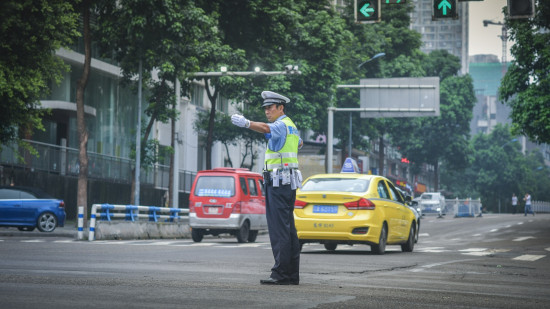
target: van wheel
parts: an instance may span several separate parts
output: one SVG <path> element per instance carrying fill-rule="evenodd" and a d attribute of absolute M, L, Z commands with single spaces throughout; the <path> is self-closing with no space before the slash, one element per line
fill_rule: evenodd
<path fill-rule="evenodd" d="M 326 250 L 331 251 L 335 251 L 337 247 L 337 244 L 335 243 L 325 243 L 324 246 Z"/>
<path fill-rule="evenodd" d="M 258 230 L 252 230 L 249 232 L 248 241 L 249 242 L 255 242 L 258 234 Z"/>
<path fill-rule="evenodd" d="M 240 228 L 236 236 L 239 243 L 245 243 L 248 239 L 250 230 L 249 229 L 249 225 L 248 221 L 245 221 Z"/>
<path fill-rule="evenodd" d="M 371 245 L 371 252 L 372 250 L 375 254 L 382 255 L 385 253 L 385 249 L 387 240 L 387 228 L 385 224 L 384 224 L 381 231 L 379 239 L 379 243 L 375 245 Z"/>
<path fill-rule="evenodd" d="M 194 242 L 201 242 L 203 238 L 204 234 L 203 230 L 199 229 L 192 229 L 192 238 Z"/>

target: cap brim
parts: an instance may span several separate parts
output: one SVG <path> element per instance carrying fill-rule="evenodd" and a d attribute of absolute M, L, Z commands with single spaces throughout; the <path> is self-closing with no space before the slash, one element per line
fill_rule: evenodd
<path fill-rule="evenodd" d="M 261 107 L 263 107 L 271 105 L 276 104 L 275 102 L 266 102 L 262 104 Z"/>

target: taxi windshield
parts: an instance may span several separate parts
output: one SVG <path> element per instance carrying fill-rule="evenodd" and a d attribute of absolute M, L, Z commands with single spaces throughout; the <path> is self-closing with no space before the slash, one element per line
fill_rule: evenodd
<path fill-rule="evenodd" d="M 368 188 L 369 184 L 369 180 L 365 179 L 347 178 L 338 178 L 335 177 L 331 178 L 317 178 L 309 179 L 303 186 L 299 191 L 323 191 L 334 192 L 338 191 L 342 192 L 365 192 Z"/>
<path fill-rule="evenodd" d="M 435 195 L 427 194 L 423 194 L 421 199 L 425 200 L 436 199 Z"/>
<path fill-rule="evenodd" d="M 235 195 L 235 179 L 230 176 L 200 176 L 196 183 L 194 192 L 195 196 L 223 197 L 231 197 Z"/>

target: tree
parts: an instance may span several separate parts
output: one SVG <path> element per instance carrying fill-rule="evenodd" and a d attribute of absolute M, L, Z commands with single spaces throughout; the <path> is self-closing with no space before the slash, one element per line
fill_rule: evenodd
<path fill-rule="evenodd" d="M 515 43 L 511 48 L 511 52 L 514 57 L 501 83 L 499 90 L 499 98 L 512 108 L 511 117 L 513 124 L 512 130 L 514 134 L 527 136 L 533 141 L 539 143 L 550 143 L 550 46 L 547 42 L 550 42 L 550 1 L 537 1 L 535 18 L 529 19 L 506 19 L 506 26 L 510 33 L 510 37 Z"/>
<path fill-rule="evenodd" d="M 83 30 L 85 53 L 83 69 L 83 72 L 77 83 L 76 97 L 77 113 L 77 130 L 79 138 L 79 173 L 77 187 L 77 206 L 83 206 L 87 210 L 88 203 L 87 198 L 88 172 L 88 159 L 87 152 L 88 134 L 85 121 L 84 102 L 84 95 L 90 71 L 91 63 L 91 44 L 90 21 L 90 14 L 91 5 L 89 0 L 84 0 L 81 5 L 83 21 Z M 86 211 L 83 219 L 84 223 L 86 227 L 87 220 Z"/>
<path fill-rule="evenodd" d="M 244 103 L 244 110 L 259 109 L 261 99 L 259 94 L 264 90 L 270 90 L 281 93 L 290 98 L 291 102 L 288 112 L 301 130 L 310 129 L 317 131 L 325 121 L 326 109 L 330 103 L 339 80 L 340 64 L 340 56 L 351 41 L 351 33 L 345 29 L 345 23 L 336 12 L 332 10 L 330 1 L 292 1 L 288 0 L 275 2 L 263 0 L 230 2 L 219 0 L 215 1 L 200 1 L 202 7 L 208 12 L 219 15 L 219 24 L 224 43 L 235 49 L 244 49 L 249 68 L 239 70 L 252 71 L 255 65 L 266 71 L 281 71 L 286 64 L 298 65 L 302 75 L 269 76 L 253 76 L 232 96 L 226 96 L 234 101 Z"/>
<path fill-rule="evenodd" d="M 445 51 L 440 51 L 436 53 L 432 52 L 429 56 L 430 60 L 424 61 L 426 72 L 431 72 L 440 76 L 440 116 L 420 118 L 413 121 L 409 134 L 395 135 L 391 139 L 399 146 L 404 155 L 417 165 L 425 163 L 431 164 L 434 168 L 435 191 L 439 190 L 439 166 L 442 162 L 448 169 L 457 170 L 466 168 L 469 163 L 470 150 L 468 142 L 469 138 L 469 124 L 472 117 L 472 110 L 476 100 L 473 88 L 473 81 L 469 75 L 459 76 L 449 74 L 458 71 L 460 64 L 457 57 L 452 55 Z"/>
<path fill-rule="evenodd" d="M 351 1 L 344 13 L 345 19 L 354 36 L 353 42 L 348 46 L 343 55 L 341 76 L 344 84 L 358 84 L 359 78 L 412 77 L 425 76 L 425 71 L 422 66 L 423 54 L 419 49 L 422 43 L 420 33 L 410 29 L 410 13 L 414 8 L 413 4 L 409 3 L 397 6 L 383 4 L 382 22 L 375 24 L 356 24 L 353 20 L 353 5 Z M 362 150 L 368 150 L 370 146 L 369 140 L 364 139 L 364 136 L 369 136 L 370 140 L 378 140 L 379 146 L 379 173 L 382 174 L 384 169 L 384 138 L 404 135 L 403 126 L 410 122 L 410 119 L 396 119 L 390 118 L 380 119 L 370 118 L 359 121 L 354 120 L 352 137 L 355 148 Z M 338 107 L 359 107 L 359 90 L 345 88 L 338 91 L 335 102 Z M 342 141 L 341 147 L 345 148 L 349 140 L 348 113 L 335 113 L 335 123 L 342 123 L 339 127 L 335 128 L 335 136 Z M 382 58 L 366 64 L 358 69 L 358 65 L 379 52 L 387 54 Z"/>
<path fill-rule="evenodd" d="M 19 139 L 18 132 L 28 136 L 32 129 L 43 129 L 41 118 L 46 110 L 40 108 L 39 99 L 45 97 L 49 90 L 49 82 L 61 83 L 64 73 L 68 68 L 61 59 L 55 56 L 55 51 L 61 47 L 70 45 L 78 35 L 77 26 L 77 14 L 70 3 L 65 1 L 9 0 L 0 1 L 0 110 L 0 145 Z"/>
<path fill-rule="evenodd" d="M 219 40 L 215 20 L 206 15 L 204 11 L 196 6 L 193 1 L 178 0 L 174 1 L 141 1 L 124 0 L 116 2 L 106 0 L 99 9 L 98 23 L 103 49 L 108 55 L 112 51 L 121 68 L 126 82 L 132 82 L 132 78 L 139 73 L 140 62 L 143 68 L 144 83 L 152 87 L 160 87 L 169 95 L 155 101 L 155 105 L 150 111 L 150 122 L 157 120 L 166 120 L 162 115 L 169 117 L 172 122 L 176 121 L 177 114 L 175 110 L 175 97 L 189 92 L 189 85 L 183 83 L 181 89 L 182 93 L 175 93 L 174 87 L 176 80 L 187 81 L 185 73 L 199 71 L 201 60 L 216 50 L 215 46 Z M 160 82 L 154 81 L 153 72 L 157 75 Z M 170 164 L 173 176 L 173 158 Z M 173 197 L 171 185 L 168 194 Z M 159 91 L 152 90 L 158 97 Z M 143 134 L 149 136 L 149 130 Z M 142 145 L 147 145 L 147 141 L 143 141 Z M 151 126 L 145 127 L 150 130 Z"/>

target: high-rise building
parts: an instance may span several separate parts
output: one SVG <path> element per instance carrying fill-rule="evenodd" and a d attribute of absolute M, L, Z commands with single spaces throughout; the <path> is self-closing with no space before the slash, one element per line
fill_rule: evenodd
<path fill-rule="evenodd" d="M 458 19 L 432 20 L 432 0 L 412 0 L 415 8 L 411 16 L 411 29 L 415 30 L 422 35 L 422 42 L 421 51 L 428 54 L 432 51 L 437 50 L 445 50 L 461 59 L 461 73 L 465 74 L 469 71 L 468 52 L 468 35 L 469 37 L 468 25 L 469 19 L 467 2 L 457 2 L 458 6 Z"/>

